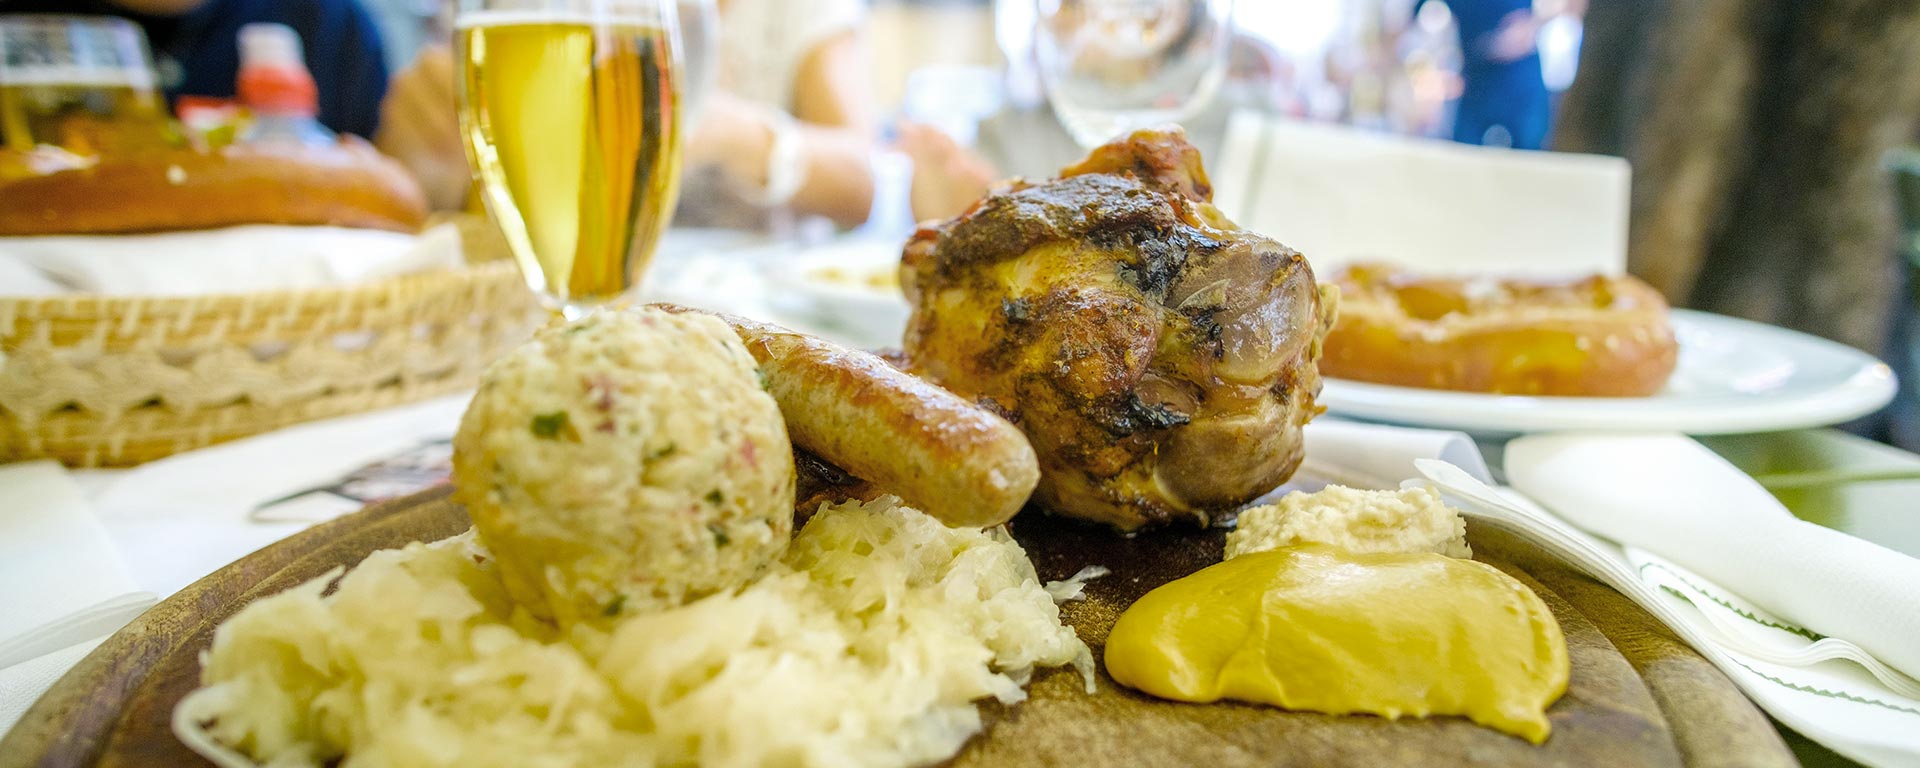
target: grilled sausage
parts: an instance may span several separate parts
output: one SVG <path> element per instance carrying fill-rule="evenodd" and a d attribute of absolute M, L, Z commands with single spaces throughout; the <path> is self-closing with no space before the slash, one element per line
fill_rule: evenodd
<path fill-rule="evenodd" d="M 794 443 L 949 525 L 985 527 L 1005 522 L 1022 508 L 1039 479 L 1037 456 L 1021 431 L 1001 417 L 930 382 L 897 369 L 879 357 L 770 324 L 724 315 L 761 366 L 768 390 L 781 407 Z"/>

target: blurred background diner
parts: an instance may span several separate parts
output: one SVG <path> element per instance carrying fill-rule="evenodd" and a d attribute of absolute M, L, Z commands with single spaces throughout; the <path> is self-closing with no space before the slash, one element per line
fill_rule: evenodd
<path fill-rule="evenodd" d="M 1676 304 L 1761 320 L 1839 340 L 1913 371 L 1912 212 L 1918 196 L 1894 194 L 1915 166 L 1897 153 L 1915 138 L 1920 9 L 1869 0 L 1821 4 L 1551 0 L 1209 0 L 1121 4 L 1157 12 L 1154 50 L 1123 49 L 1101 4 L 1074 0 L 680 0 L 684 142 L 676 229 L 727 230 L 816 244 L 849 233 L 900 239 L 918 221 L 958 214 L 1003 177 L 1045 177 L 1116 126 L 1148 120 L 1180 121 L 1210 158 L 1223 151 L 1232 115 L 1252 113 L 1493 147 L 1617 155 L 1632 162 L 1628 265 Z M 0 0 L 0 15 L 83 14 L 131 19 L 151 56 L 155 89 L 187 126 L 220 125 L 219 110 L 248 107 L 241 28 L 258 21 L 291 29 L 314 89 L 314 119 L 324 132 L 362 136 L 406 167 L 435 211 L 481 210 L 459 133 L 451 4 L 425 0 Z M 11 84 L 0 96 L 9 145 L 98 139 L 24 134 L 37 92 Z M 1909 395 L 1856 429 L 1882 440 L 1920 446 Z M 14 24 L 5 50 L 15 71 L 27 62 L 29 28 Z"/>

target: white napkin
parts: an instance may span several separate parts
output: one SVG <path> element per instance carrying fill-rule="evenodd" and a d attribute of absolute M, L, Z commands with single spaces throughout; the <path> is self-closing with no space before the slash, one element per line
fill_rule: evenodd
<path fill-rule="evenodd" d="M 40 461 L 0 466 L 0 583 L 9 587 L 0 591 L 0 668 L 100 634 L 99 621 L 76 621 L 137 592 L 109 538 L 78 489 L 56 462 Z M 29 651 L 48 642 L 56 643 L 35 653 Z M 57 636 L 46 634 L 59 629 Z"/>
<path fill-rule="evenodd" d="M 1309 423 L 1304 430 L 1305 457 L 1298 473 L 1351 487 L 1377 489 L 1395 489 L 1406 479 L 1418 475 L 1414 462 L 1419 459 L 1436 459 L 1462 468 L 1483 482 L 1490 482 L 1490 475 L 1480 452 L 1470 437 L 1461 432 L 1388 426 L 1320 418 Z"/>
<path fill-rule="evenodd" d="M 1316 270 L 1324 273 L 1354 260 L 1382 260 L 1436 272 L 1482 272 L 1550 276 L 1624 272 L 1630 169 L 1625 160 L 1611 157 L 1496 149 L 1299 122 L 1252 112 L 1234 114 L 1220 158 L 1208 164 L 1220 208 L 1241 225 L 1269 235 L 1307 255 Z"/>
<path fill-rule="evenodd" d="M 0 736 L 4 736 L 45 692 L 96 647 L 108 639 L 106 634 L 12 666 L 0 671 Z"/>
<path fill-rule="evenodd" d="M 99 516 L 110 531 L 136 583 L 158 594 L 169 594 L 239 558 L 325 518 L 359 508 L 361 504 L 343 499 L 317 499 L 298 515 L 255 516 L 255 510 L 264 503 L 334 481 L 359 468 L 453 434 L 470 395 L 462 394 L 369 413 L 310 423 L 170 457 L 127 471 L 94 500 Z"/>
<path fill-rule="evenodd" d="M 16 259 L 0 258 L 0 295 L 11 297 L 35 297 L 56 296 L 67 293 L 67 289 L 43 273 L 32 265 Z"/>
<path fill-rule="evenodd" d="M 1797 625 L 1851 641 L 1910 676 L 1920 676 L 1920 560 L 1822 526 L 1797 519 L 1760 485 L 1699 443 L 1680 435 L 1560 435 L 1525 436 L 1506 447 L 1506 473 L 1514 487 L 1587 531 L 1675 562 Z"/>
<path fill-rule="evenodd" d="M 1517 493 L 1502 494 L 1446 463 L 1421 461 L 1418 468 L 1450 501 L 1478 523 L 1510 531 L 1540 545 L 1621 592 L 1654 615 L 1723 672 L 1762 709 L 1787 726 L 1853 760 L 1872 765 L 1920 765 L 1920 699 L 1894 690 L 1834 648 L 1835 637 L 1813 642 L 1784 621 L 1740 599 L 1705 578 L 1647 552 L 1606 542 L 1575 528 Z M 1619 484 L 1620 475 L 1594 471 L 1591 476 Z"/>
<path fill-rule="evenodd" d="M 0 237 L 0 295 L 37 295 L 46 293 L 49 284 L 60 286 L 65 292 L 110 295 L 182 296 L 350 285 L 427 270 L 456 268 L 462 260 L 457 229 L 445 224 L 418 235 L 375 230 L 320 226 L 249 225 L 213 230 L 132 235 Z"/>
<path fill-rule="evenodd" d="M 6 585 L 0 592 L 0 731 L 4 731 L 70 664 L 85 653 L 74 648 L 94 644 L 152 605 L 156 597 L 136 589 L 107 535 L 77 487 L 56 462 L 44 461 L 0 466 L 0 584 Z M 46 660 L 72 657 L 62 664 Z"/>

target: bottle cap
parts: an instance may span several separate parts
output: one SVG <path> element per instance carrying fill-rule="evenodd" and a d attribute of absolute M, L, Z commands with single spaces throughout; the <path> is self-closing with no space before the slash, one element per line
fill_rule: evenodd
<path fill-rule="evenodd" d="M 238 34 L 240 65 L 242 69 L 252 66 L 297 66 L 305 69 L 301 40 L 297 32 L 284 24 L 256 22 L 243 25 Z"/>
<path fill-rule="evenodd" d="M 273 23 L 249 23 L 239 31 L 240 70 L 235 84 L 239 101 L 255 111 L 290 112 L 317 115 L 317 88 L 304 62 L 300 37 L 291 27 Z"/>

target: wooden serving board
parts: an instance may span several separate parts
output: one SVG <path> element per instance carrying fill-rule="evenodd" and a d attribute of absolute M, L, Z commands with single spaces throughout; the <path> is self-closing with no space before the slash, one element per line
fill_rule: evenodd
<path fill-rule="evenodd" d="M 1193 705 L 1154 700 L 1120 687 L 1102 673 L 1097 694 L 1084 694 L 1078 674 L 1055 670 L 1035 676 L 1029 701 L 1015 708 L 984 707 L 988 728 L 951 761 L 950 766 L 1198 766 L 1463 765 L 1490 766 L 1792 766 L 1793 758 L 1766 719 L 1719 672 L 1617 593 L 1556 565 L 1523 543 L 1474 534 L 1477 555 L 1519 577 L 1540 593 L 1563 625 L 1573 665 L 1569 692 L 1549 710 L 1554 735 L 1539 747 L 1456 718 L 1408 719 L 1321 715 L 1239 704 Z M 371 551 L 454 535 L 469 526 L 465 514 L 443 488 L 376 506 L 302 532 L 242 559 L 164 601 L 105 642 L 53 687 L 0 743 L 0 768 L 111 766 L 207 765 L 173 738 L 168 725 L 171 709 L 198 682 L 198 653 L 208 646 L 214 626 L 254 599 L 275 593 L 342 565 L 355 565 Z M 1223 531 L 1172 530 L 1125 538 L 1106 530 L 1028 513 L 1015 521 L 1013 534 L 1028 549 L 1043 579 L 1061 579 L 1089 564 L 1106 565 L 1114 574 L 1089 583 L 1085 600 L 1067 603 L 1062 612 L 1099 657 L 1108 631 L 1121 610 L 1146 591 L 1219 560 Z"/>

